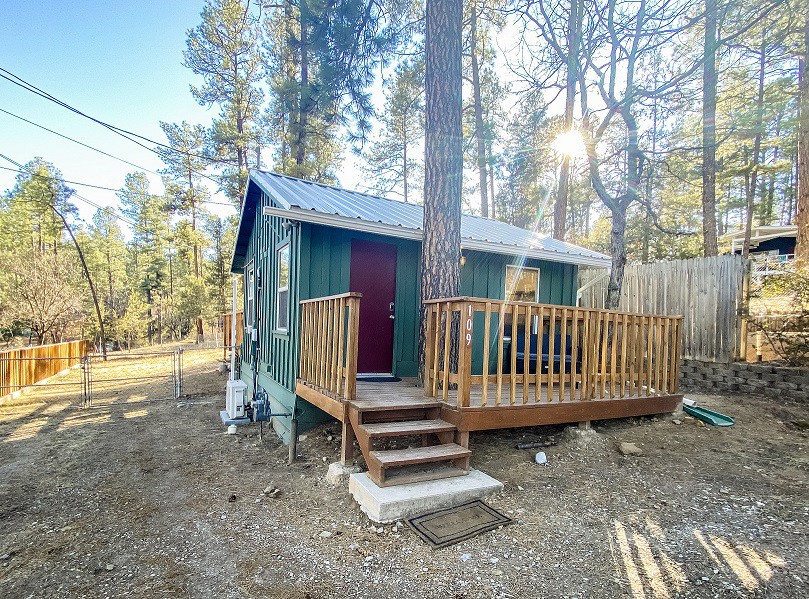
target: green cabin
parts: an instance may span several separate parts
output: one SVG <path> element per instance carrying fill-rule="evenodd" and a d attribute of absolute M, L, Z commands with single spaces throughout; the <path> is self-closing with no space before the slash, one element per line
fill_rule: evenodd
<path fill-rule="evenodd" d="M 244 276 L 244 331 L 239 373 L 252 395 L 258 387 L 266 391 L 274 414 L 289 414 L 271 418 L 276 432 L 288 442 L 293 416 L 297 421 L 297 429 L 300 433 L 330 419 L 330 415 L 295 394 L 301 343 L 300 301 L 350 292 L 362 293 L 356 377 L 417 377 L 417 347 L 419 334 L 420 282 L 419 274 L 423 216 L 423 207 L 253 169 L 250 174 L 239 224 L 231 271 Z M 608 268 L 610 257 L 495 220 L 463 214 L 461 295 L 571 306 L 575 305 L 579 266 Z M 472 356 L 473 363 L 483 360 L 478 350 Z"/>

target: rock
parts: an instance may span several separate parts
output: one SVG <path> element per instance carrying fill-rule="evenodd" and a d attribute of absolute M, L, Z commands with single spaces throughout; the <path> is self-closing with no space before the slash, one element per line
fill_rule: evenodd
<path fill-rule="evenodd" d="M 336 462 L 329 465 L 325 478 L 326 482 L 330 485 L 335 486 L 346 484 L 351 474 L 362 472 L 360 468 L 355 466 L 343 466 L 340 462 Z"/>
<path fill-rule="evenodd" d="M 471 559 L 472 558 L 472 554 L 468 553 L 465 553 L 460 556 L 460 560 L 464 562 L 465 562 Z"/>
<path fill-rule="evenodd" d="M 228 426 L 227 430 L 227 434 L 230 435 L 236 435 L 237 433 L 237 426 L 234 424 L 232 424 Z"/>
<path fill-rule="evenodd" d="M 5 553 L 4 555 L 0 556 L 0 561 L 4 561 L 8 560 L 11 556 L 9 553 Z"/>
<path fill-rule="evenodd" d="M 682 420 L 678 419 L 674 419 L 673 421 L 672 419 L 672 423 L 676 425 L 680 425 L 682 424 Z"/>
<path fill-rule="evenodd" d="M 547 464 L 547 457 L 545 453 L 546 452 L 538 452 L 535 456 L 535 461 L 536 463 L 541 465 L 543 464 Z"/>
<path fill-rule="evenodd" d="M 105 569 L 108 571 L 110 571 L 114 570 L 115 566 L 113 564 L 109 563 L 105 565 Z"/>
<path fill-rule="evenodd" d="M 494 576 L 498 576 L 498 577 L 503 575 L 503 571 L 499 569 L 496 569 L 492 571 L 492 573 Z"/>
<path fill-rule="evenodd" d="M 334 535 L 333 534 L 333 533 L 329 531 L 323 531 L 318 535 L 322 538 L 328 538 Z"/>
<path fill-rule="evenodd" d="M 643 455 L 643 451 L 633 443 L 626 442 L 622 442 L 618 444 L 618 449 L 621 454 L 625 456 L 639 456 Z"/>
<path fill-rule="evenodd" d="M 235 502 L 237 501 L 237 497 L 235 494 L 231 494 L 228 498 L 228 502 L 231 503 Z"/>
<path fill-rule="evenodd" d="M 271 484 L 264 489 L 263 494 L 270 498 L 276 498 L 283 492 L 279 489 Z"/>

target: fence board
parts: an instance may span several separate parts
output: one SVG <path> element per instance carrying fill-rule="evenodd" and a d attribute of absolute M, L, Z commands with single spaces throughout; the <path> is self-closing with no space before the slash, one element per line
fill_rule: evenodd
<path fill-rule="evenodd" d="M 62 343 L 37 346 L 5 351 L 0 353 L 0 397 L 4 397 L 59 373 L 80 363 L 82 359 L 92 349 L 89 341 L 83 340 Z"/>
<path fill-rule="evenodd" d="M 684 315 L 682 326 L 682 358 L 689 359 L 722 362 L 731 362 L 740 355 L 740 316 L 746 307 L 745 274 L 748 265 L 740 255 L 727 255 L 715 257 L 679 260 L 627 266 L 619 306 L 620 311 L 642 314 Z M 608 279 L 604 277 L 583 291 L 580 302 L 581 307 L 604 308 Z M 579 275 L 580 288 L 602 275 L 604 271 L 581 269 Z"/>

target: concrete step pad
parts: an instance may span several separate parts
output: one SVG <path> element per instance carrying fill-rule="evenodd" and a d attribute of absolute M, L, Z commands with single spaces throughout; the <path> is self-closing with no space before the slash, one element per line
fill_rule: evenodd
<path fill-rule="evenodd" d="M 435 510 L 456 506 L 476 499 L 480 499 L 502 489 L 504 484 L 478 470 L 470 470 L 468 475 L 380 488 L 364 473 L 352 474 L 349 480 L 349 491 L 365 513 L 375 522 L 384 523 L 409 518 Z"/>

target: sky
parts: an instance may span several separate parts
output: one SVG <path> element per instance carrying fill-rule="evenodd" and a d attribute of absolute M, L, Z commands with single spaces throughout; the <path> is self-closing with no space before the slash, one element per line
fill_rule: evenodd
<path fill-rule="evenodd" d="M 147 0 L 129 1 L 48 0 L 36 2 L 6 0 L 0 9 L 0 66 L 91 116 L 158 141 L 165 141 L 159 121 L 209 124 L 219 109 L 201 107 L 193 98 L 188 87 L 200 79 L 181 64 L 187 30 L 199 24 L 203 0 Z M 38 156 L 55 164 L 66 180 L 119 189 L 126 174 L 136 169 L 0 112 L 0 153 L 22 164 Z M 164 166 L 157 155 L 64 108 L 0 78 L 0 108 L 155 172 Z M 346 149 L 337 177 L 345 188 L 366 189 L 359 159 Z M 102 206 L 117 206 L 118 200 L 114 192 L 69 184 L 81 195 Z M 0 169 L 0 193 L 14 186 L 16 173 Z M 89 220 L 96 209 L 77 200 L 81 218 Z M 163 192 L 159 176 L 148 173 L 154 194 Z M 376 105 L 383 103 L 380 77 L 372 90 Z M 228 206 L 207 206 L 221 216 L 236 212 Z M 0 158 L 1 167 L 15 168 L 12 164 Z M 220 202 L 228 202 L 221 193 L 212 198 Z"/>
<path fill-rule="evenodd" d="M 35 2 L 6 0 L 0 9 L 0 66 L 82 111 L 104 121 L 157 140 L 165 141 L 159 121 L 209 123 L 218 110 L 201 107 L 192 97 L 188 88 L 196 77 L 181 64 L 187 30 L 200 22 L 201 0 L 125 1 L 50 0 Z M 37 155 L 54 163 L 66 179 L 120 189 L 125 175 L 135 168 L 104 156 L 0 112 L 0 153 L 24 164 Z M 158 156 L 84 118 L 0 78 L 0 108 L 154 171 L 163 167 Z M 71 185 L 79 194 L 101 205 L 114 206 L 119 202 L 113 192 Z M 16 173 L 0 170 L 0 193 L 13 186 Z M 82 219 L 90 219 L 95 209 L 77 201 Z M 154 193 L 162 192 L 159 175 L 149 174 Z M 221 215 L 236 212 L 228 207 L 209 207 Z M 15 168 L 11 164 L 0 158 L 0 166 Z"/>

